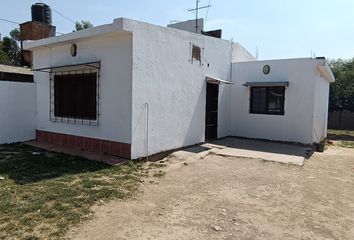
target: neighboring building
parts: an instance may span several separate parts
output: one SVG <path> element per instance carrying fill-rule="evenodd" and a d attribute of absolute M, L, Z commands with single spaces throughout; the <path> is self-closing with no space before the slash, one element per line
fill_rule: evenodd
<path fill-rule="evenodd" d="M 292 60 L 258 61 L 239 44 L 224 40 L 177 29 L 162 27 L 123 18 L 115 19 L 113 23 L 55 37 L 24 43 L 24 48 L 32 51 L 37 91 L 37 140 L 134 159 L 226 136 L 238 136 L 296 142 L 311 144 L 322 140 L 326 135 L 326 128 L 329 82 L 334 81 L 332 73 L 324 59 L 298 59 Z"/>
<path fill-rule="evenodd" d="M 191 32 L 197 33 L 201 34 L 203 32 L 204 28 L 204 19 L 201 18 L 197 20 L 190 20 L 182 22 L 178 22 L 167 25 L 167 27 L 186 31 Z"/>
<path fill-rule="evenodd" d="M 22 65 L 27 66 L 32 66 L 32 58 L 31 51 L 27 51 L 22 49 L 22 41 L 33 40 L 39 40 L 44 38 L 53 37 L 56 35 L 56 27 L 52 25 L 52 14 L 51 10 L 49 6 L 43 3 L 36 3 L 31 6 L 31 14 L 32 20 L 20 24 L 20 29 L 21 51 L 21 59 Z"/>
<path fill-rule="evenodd" d="M 0 64 L 0 144 L 7 143 L 25 141 L 31 140 L 35 138 L 36 121 L 35 120 L 35 85 L 33 79 L 33 72 L 28 68 L 18 67 Z"/>

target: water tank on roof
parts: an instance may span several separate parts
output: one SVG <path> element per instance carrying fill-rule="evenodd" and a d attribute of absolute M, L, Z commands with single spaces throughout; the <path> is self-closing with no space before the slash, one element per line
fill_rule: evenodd
<path fill-rule="evenodd" d="M 32 17 L 32 21 L 36 21 L 41 22 L 45 24 L 51 25 L 52 23 L 52 14 L 51 10 L 49 6 L 43 3 L 36 3 L 32 5 L 31 9 Z"/>

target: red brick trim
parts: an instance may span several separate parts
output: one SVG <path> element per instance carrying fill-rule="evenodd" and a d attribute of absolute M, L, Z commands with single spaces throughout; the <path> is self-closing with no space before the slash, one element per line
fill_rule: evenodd
<path fill-rule="evenodd" d="M 121 157 L 128 159 L 132 158 L 131 157 L 131 144 L 117 142 L 99 139 L 95 138 L 91 138 L 73 135 L 44 131 L 40 130 L 36 130 L 36 139 L 40 142 L 44 142 L 56 145 L 78 149 L 84 151 L 99 153 Z"/>

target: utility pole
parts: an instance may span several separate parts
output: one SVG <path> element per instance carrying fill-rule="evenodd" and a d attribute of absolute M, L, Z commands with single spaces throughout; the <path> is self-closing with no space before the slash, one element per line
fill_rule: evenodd
<path fill-rule="evenodd" d="M 199 29 L 198 22 L 198 18 L 199 10 L 201 9 L 210 8 L 211 6 L 212 5 L 208 5 L 199 7 L 199 4 L 200 0 L 196 0 L 196 5 L 195 9 L 190 9 L 187 11 L 195 11 L 196 18 L 195 23 L 195 32 L 198 33 L 198 27 Z"/>

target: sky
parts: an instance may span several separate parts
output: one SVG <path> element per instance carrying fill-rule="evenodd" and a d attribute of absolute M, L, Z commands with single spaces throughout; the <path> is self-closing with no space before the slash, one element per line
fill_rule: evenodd
<path fill-rule="evenodd" d="M 324 56 L 328 58 L 336 58 L 349 59 L 354 57 L 354 0 L 298 0 L 294 1 L 284 0 L 210 0 L 212 7 L 208 10 L 200 10 L 199 16 L 206 18 L 205 30 L 223 29 L 223 38 L 237 42 L 244 46 L 253 56 L 258 52 L 258 59 L 273 59 Z M 0 18 L 22 23 L 31 20 L 31 5 L 36 2 L 43 2 L 49 5 L 53 10 L 53 23 L 57 28 L 57 32 L 64 33 L 70 32 L 75 28 L 72 21 L 83 20 L 88 20 L 96 26 L 103 24 L 112 23 L 114 18 L 124 17 L 164 26 L 175 20 L 183 21 L 195 18 L 194 14 L 187 10 L 195 6 L 195 0 L 178 0 L 173 1 L 159 0 L 137 0 L 133 1 L 113 0 L 59 0 L 45 0 L 41 1 L 23 0 L 10 0 L 3 4 L 0 13 Z M 0 20 L 0 33 L 4 36 L 8 35 L 9 31 L 19 26 Z M 209 5 L 209 0 L 201 0 L 200 5 Z"/>

